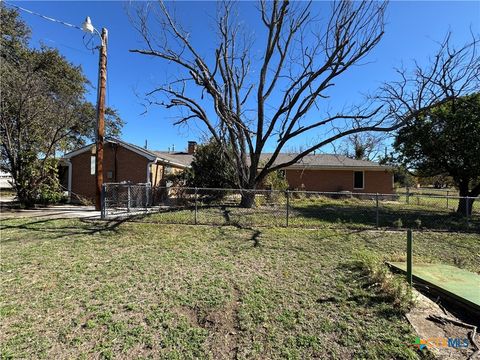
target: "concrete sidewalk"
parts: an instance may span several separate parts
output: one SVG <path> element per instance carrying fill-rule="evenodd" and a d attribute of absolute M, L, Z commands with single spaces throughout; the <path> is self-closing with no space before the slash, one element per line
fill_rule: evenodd
<path fill-rule="evenodd" d="M 94 206 L 85 206 L 64 204 L 66 205 L 55 205 L 42 208 L 30 209 L 15 209 L 2 207 L 0 214 L 0 219 L 14 218 L 19 217 L 52 218 L 50 219 L 67 218 L 100 218 L 100 211 L 95 211 Z"/>

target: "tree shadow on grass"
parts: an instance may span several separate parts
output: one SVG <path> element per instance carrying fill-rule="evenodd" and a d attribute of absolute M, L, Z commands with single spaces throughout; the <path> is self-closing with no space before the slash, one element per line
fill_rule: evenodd
<path fill-rule="evenodd" d="M 350 228 L 361 228 L 376 227 L 376 222 L 377 214 L 375 206 L 371 206 L 358 204 L 306 204 L 304 205 L 294 205 L 291 212 L 292 216 L 291 224 L 294 226 L 304 225 L 313 226 L 322 226 L 326 227 L 332 225 Z M 380 206 L 378 211 L 379 227 L 386 228 L 390 228 L 394 227 L 394 222 L 401 219 L 401 227 L 435 230 L 454 231 L 465 231 L 480 232 L 480 218 L 474 214 L 469 220 L 469 224 L 467 224 L 467 219 L 463 216 L 454 212 L 438 211 L 434 209 L 408 208 L 401 208 L 397 209 L 390 207 Z"/>
<path fill-rule="evenodd" d="M 74 223 L 72 218 L 57 218 L 55 219 L 38 219 L 33 221 L 23 222 L 19 224 L 9 224 L 9 219 L 4 219 L 0 220 L 0 230 L 25 230 L 31 232 L 36 232 L 46 234 L 48 234 L 47 239 L 51 239 L 55 240 L 78 235 L 82 235 L 91 236 L 99 233 L 112 232 L 117 232 L 120 225 L 129 219 L 118 219 L 107 221 L 97 221 L 85 219 L 78 219 Z M 0 241 L 1 243 L 5 243 L 18 241 L 18 239 L 7 239 Z M 73 222 L 64 222 L 69 220 Z"/>

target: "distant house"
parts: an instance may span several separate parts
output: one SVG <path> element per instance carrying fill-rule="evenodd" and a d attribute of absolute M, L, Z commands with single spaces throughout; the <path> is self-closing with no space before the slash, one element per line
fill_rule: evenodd
<path fill-rule="evenodd" d="M 388 167 L 369 161 L 351 159 L 344 156 L 327 154 L 306 155 L 301 161 L 282 170 L 291 189 L 332 192 L 343 191 L 389 194 L 393 193 L 393 175 Z M 117 139 L 109 139 L 105 141 L 103 170 L 104 182 L 117 182 L 150 183 L 154 186 L 165 185 L 165 179 L 166 175 L 179 172 L 189 167 L 192 161 L 196 146 L 196 142 L 188 142 L 187 152 L 152 151 Z M 93 199 L 95 195 L 95 145 L 91 144 L 67 154 L 61 159 L 64 170 L 63 185 L 71 194 L 73 199 L 80 197 Z M 280 154 L 275 163 L 282 163 L 292 158 L 295 154 Z M 266 152 L 262 157 L 262 161 L 268 160 L 272 155 Z"/>
<path fill-rule="evenodd" d="M 12 188 L 13 179 L 10 173 L 0 171 L 0 189 L 8 189 Z"/>

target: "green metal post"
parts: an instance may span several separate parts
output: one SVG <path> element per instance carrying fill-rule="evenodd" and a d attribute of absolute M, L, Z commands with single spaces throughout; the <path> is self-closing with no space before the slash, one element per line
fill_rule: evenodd
<path fill-rule="evenodd" d="M 376 227 L 378 230 L 379 226 L 379 195 L 380 194 L 376 193 Z"/>
<path fill-rule="evenodd" d="M 412 250 L 413 246 L 413 239 L 412 230 L 408 228 L 407 233 L 407 280 L 409 285 L 411 286 L 412 284 L 412 259 L 413 255 Z"/>

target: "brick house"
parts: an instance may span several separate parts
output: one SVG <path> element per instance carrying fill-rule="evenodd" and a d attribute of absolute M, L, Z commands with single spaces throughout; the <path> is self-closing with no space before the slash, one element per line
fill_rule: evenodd
<path fill-rule="evenodd" d="M 375 193 L 390 194 L 394 193 L 393 182 L 393 175 L 390 168 L 371 161 L 356 160 L 339 155 L 325 154 L 312 155 L 305 156 L 301 161 L 282 170 L 291 189 L 328 192 L 347 191 L 361 193 Z M 196 146 L 196 142 L 189 142 L 187 152 L 172 152 L 147 150 L 138 146 L 115 139 L 107 139 L 104 145 L 104 182 L 117 182 L 150 183 L 154 186 L 165 185 L 165 175 L 182 171 L 190 166 Z M 95 195 L 95 145 L 91 144 L 65 155 L 62 159 L 64 177 L 63 184 L 73 199 L 81 197 L 93 199 Z M 288 161 L 295 154 L 280 154 L 277 159 L 277 163 Z M 262 162 L 268 160 L 272 154 L 266 153 L 262 155 Z"/>
<path fill-rule="evenodd" d="M 176 153 L 186 155 L 179 160 L 172 158 L 168 152 L 154 152 L 117 139 L 107 139 L 104 144 L 103 177 L 105 183 L 117 182 L 150 183 L 154 186 L 162 185 L 167 174 L 175 173 L 187 168 L 193 159 L 194 143 L 190 146 L 191 154 L 185 153 Z M 95 144 L 91 144 L 66 154 L 61 160 L 60 179 L 63 187 L 67 189 L 71 200 L 88 199 L 94 199 L 95 195 Z"/>
<path fill-rule="evenodd" d="M 359 160 L 352 159 L 341 155 L 331 154 L 312 154 L 306 156 L 301 160 L 295 164 L 288 167 L 283 170 L 288 183 L 291 189 L 298 189 L 312 191 L 332 192 L 347 191 L 358 193 L 371 193 L 392 194 L 394 191 L 393 173 L 390 167 L 381 165 L 373 161 Z M 275 163 L 284 163 L 293 157 L 293 154 L 279 154 Z M 270 158 L 271 154 L 264 154 L 265 159 Z"/>

